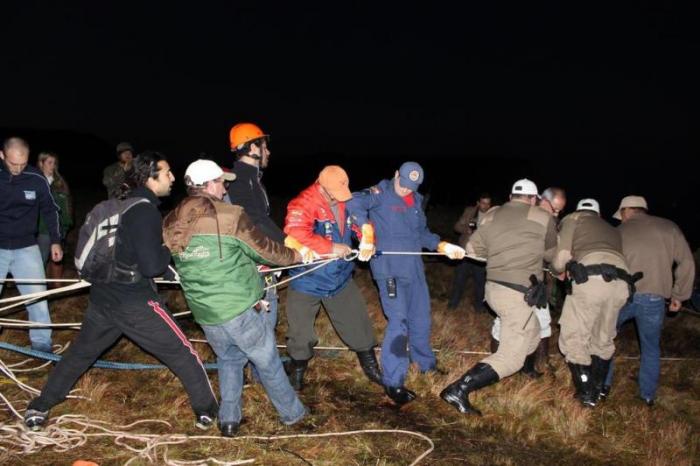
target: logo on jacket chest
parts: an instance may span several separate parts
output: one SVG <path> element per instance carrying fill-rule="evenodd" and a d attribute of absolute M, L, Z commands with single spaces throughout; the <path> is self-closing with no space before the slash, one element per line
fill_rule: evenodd
<path fill-rule="evenodd" d="M 28 200 L 36 200 L 36 192 L 32 190 L 25 190 L 24 193 L 25 199 Z"/>
<path fill-rule="evenodd" d="M 205 247 L 200 245 L 190 249 L 189 248 L 183 252 L 179 253 L 180 260 L 185 261 L 196 259 L 205 259 L 210 257 L 210 251 Z"/>

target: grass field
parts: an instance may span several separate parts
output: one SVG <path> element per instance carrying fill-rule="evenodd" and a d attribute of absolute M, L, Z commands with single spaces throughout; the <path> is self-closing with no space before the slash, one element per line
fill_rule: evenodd
<path fill-rule="evenodd" d="M 517 374 L 472 396 L 473 402 L 485 412 L 482 418 L 461 415 L 437 397 L 441 389 L 480 359 L 478 355 L 460 354 L 459 350 L 488 351 L 490 316 L 474 313 L 468 299 L 457 312 L 445 309 L 452 268 L 443 260 L 427 263 L 433 314 L 433 346 L 439 350 L 438 363 L 448 374 L 421 375 L 412 367 L 407 383 L 420 398 L 398 410 L 377 386 L 366 381 L 354 354 L 342 350 L 318 351 L 307 372 L 308 385 L 300 397 L 312 410 L 312 415 L 300 425 L 289 427 L 281 425 L 261 386 L 253 384 L 244 389 L 244 422 L 239 433 L 243 436 L 267 436 L 338 432 L 371 429 L 393 429 L 419 432 L 432 439 L 436 447 L 420 464 L 439 465 L 531 465 L 540 464 L 583 465 L 700 465 L 698 434 L 700 425 L 700 318 L 686 313 L 667 319 L 661 351 L 664 356 L 696 359 L 663 362 L 658 403 L 650 410 L 636 396 L 637 359 L 617 359 L 616 383 L 609 400 L 592 410 L 582 409 L 572 397 L 571 377 L 556 347 L 556 330 L 552 339 L 550 363 L 545 376 L 534 381 Z M 425 440 L 398 433 L 363 433 L 344 437 L 278 439 L 196 439 L 156 449 L 156 464 L 166 463 L 164 458 L 193 461 L 214 458 L 222 462 L 249 459 L 263 465 L 408 465 L 429 447 Z M 198 435 L 187 399 L 178 380 L 168 371 L 122 371 L 91 369 L 78 383 L 79 394 L 89 399 L 69 400 L 51 410 L 52 420 L 66 414 L 79 414 L 117 426 L 145 419 L 160 419 L 170 424 L 147 423 L 127 429 L 134 433 Z M 23 454 L 0 434 L 0 464 L 49 465 L 71 464 L 76 459 L 89 459 L 102 465 L 123 464 L 138 455 L 124 445 L 143 446 L 139 441 L 109 437 L 88 437 L 85 444 L 61 452 L 48 445 L 37 453 Z M 378 338 L 382 336 L 385 323 L 369 271 L 360 267 L 355 276 L 367 300 Z M 88 299 L 85 294 L 52 301 L 52 314 L 55 322 L 80 321 Z M 123 338 L 103 359 L 137 362 L 157 362 Z M 22 412 L 30 397 L 5 378 L 0 379 L 0 391 Z M 619 355 L 638 355 L 635 330 L 629 324 L 617 339 Z M 316 322 L 322 346 L 342 346 L 323 311 Z M 41 389 L 49 369 L 17 374 L 23 382 Z M 4 328 L 0 340 L 24 345 L 28 344 L 26 331 Z M 186 310 L 184 299 L 178 289 L 165 292 L 172 312 Z M 189 338 L 204 339 L 203 334 L 189 317 L 179 320 Z M 0 413 L 3 432 L 11 432 L 17 421 L 8 409 Z M 64 344 L 75 337 L 75 330 L 54 331 L 54 342 Z M 0 350 L 0 357 L 7 365 L 23 360 L 22 356 Z M 286 320 L 282 305 L 277 342 L 283 345 Z M 212 362 L 213 355 L 206 343 L 194 343 L 204 358 Z M 147 458 L 136 458 L 129 464 L 151 464 Z M 216 387 L 216 372 L 210 372 L 212 381 Z"/>

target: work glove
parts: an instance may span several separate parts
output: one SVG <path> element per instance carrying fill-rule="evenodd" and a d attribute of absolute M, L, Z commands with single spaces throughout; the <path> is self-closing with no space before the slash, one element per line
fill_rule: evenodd
<path fill-rule="evenodd" d="M 376 251 L 374 239 L 374 229 L 372 225 L 368 223 L 363 224 L 361 228 L 362 238 L 359 245 L 359 250 L 358 259 L 363 262 L 368 262 L 372 257 Z"/>
<path fill-rule="evenodd" d="M 463 259 L 466 254 L 465 250 L 459 246 L 445 241 L 442 241 L 438 244 L 437 251 L 445 255 L 451 259 Z"/>
<path fill-rule="evenodd" d="M 302 244 L 295 238 L 291 236 L 287 236 L 284 241 L 284 245 L 289 248 L 298 251 L 302 259 L 302 263 L 307 264 L 316 260 L 320 258 L 320 256 L 312 250 Z"/>

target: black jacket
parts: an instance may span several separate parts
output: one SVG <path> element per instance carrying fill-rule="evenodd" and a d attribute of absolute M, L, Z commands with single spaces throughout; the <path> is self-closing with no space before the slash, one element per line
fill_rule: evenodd
<path fill-rule="evenodd" d="M 0 249 L 20 249 L 37 244 L 38 220 L 40 210 L 47 225 L 52 244 L 61 244 L 61 238 L 59 216 L 59 208 L 53 197 L 47 180 L 39 170 L 31 166 L 27 166 L 19 175 L 12 175 L 3 161 L 0 165 Z"/>
<path fill-rule="evenodd" d="M 273 221 L 270 217 L 269 201 L 265 189 L 260 180 L 262 173 L 258 167 L 250 165 L 240 161 L 235 161 L 233 167 L 233 171 L 236 175 L 236 180 L 230 183 L 228 193 L 232 204 L 242 206 L 249 217 L 253 220 L 254 224 L 264 232 L 266 236 L 278 242 L 283 243 L 285 236 L 283 232 Z"/>
<path fill-rule="evenodd" d="M 155 289 L 152 278 L 162 276 L 171 260 L 170 251 L 163 245 L 162 226 L 162 218 L 158 208 L 160 201 L 152 191 L 144 187 L 138 187 L 132 191 L 129 197 L 140 197 L 146 199 L 150 202 L 137 204 L 126 212 L 121 221 L 117 235 L 116 260 L 126 265 L 134 265 L 144 278 L 133 284 L 110 283 L 102 285 L 92 284 L 92 292 L 96 295 L 113 302 L 136 300 L 140 301 L 148 297 L 156 297 Z"/>

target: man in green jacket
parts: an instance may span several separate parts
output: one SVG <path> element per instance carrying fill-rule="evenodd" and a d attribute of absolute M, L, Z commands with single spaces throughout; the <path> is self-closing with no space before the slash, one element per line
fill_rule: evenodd
<path fill-rule="evenodd" d="M 164 237 L 166 246 L 171 250 L 189 307 L 195 319 L 202 327 L 209 343 L 217 355 L 221 401 L 219 413 L 219 428 L 224 436 L 230 437 L 236 435 L 241 419 L 241 396 L 243 384 L 243 368 L 249 359 L 255 365 L 265 390 L 279 414 L 282 424 L 291 425 L 302 419 L 308 412 L 290 385 L 277 352 L 273 327 L 265 324 L 264 286 L 256 265 L 289 265 L 301 261 L 300 254 L 267 237 L 253 223 L 242 207 L 222 202 L 225 192 L 224 181 L 235 179 L 235 174 L 225 172 L 213 161 L 201 159 L 191 163 L 184 174 L 189 195 L 164 219 Z"/>

